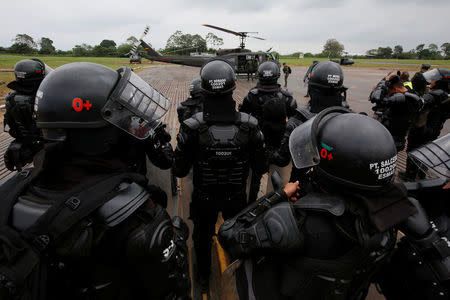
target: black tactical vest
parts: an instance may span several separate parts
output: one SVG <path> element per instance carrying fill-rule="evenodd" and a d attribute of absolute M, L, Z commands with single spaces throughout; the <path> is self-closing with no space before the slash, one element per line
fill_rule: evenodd
<path fill-rule="evenodd" d="M 306 213 L 305 221 L 300 226 L 305 235 L 305 246 L 301 252 L 291 255 L 269 259 L 264 272 L 258 271 L 261 266 L 255 265 L 253 286 L 256 287 L 255 293 L 258 299 L 269 299 L 273 297 L 281 297 L 281 299 L 311 299 L 326 300 L 333 299 L 337 300 L 364 299 L 372 278 L 379 268 L 391 254 L 396 240 L 396 231 L 392 229 L 385 232 L 377 232 L 363 215 L 346 207 L 343 200 L 338 197 L 316 197 L 313 192 L 294 204 L 294 208 Z M 327 254 L 330 258 L 316 258 L 325 250 L 307 246 L 308 240 L 307 234 L 310 240 L 316 238 L 318 247 L 323 244 L 319 241 L 334 235 L 335 244 Z M 268 280 L 265 275 L 273 272 L 278 275 L 273 278 L 278 284 L 265 284 L 262 282 Z M 326 220 L 323 227 L 317 225 L 319 219 Z M 327 228 L 332 228 L 333 232 L 327 234 Z M 271 290 L 270 286 L 276 287 L 277 291 Z M 314 225 L 321 227 L 314 229 Z M 334 232 L 336 227 L 338 232 Z"/>
<path fill-rule="evenodd" d="M 268 145 L 279 146 L 281 138 L 286 128 L 286 120 L 287 116 L 286 103 L 286 96 L 280 91 L 276 92 L 264 93 L 255 89 L 250 91 L 250 93 L 253 99 L 252 104 L 254 113 L 263 134 Z"/>
<path fill-rule="evenodd" d="M 195 131 L 198 136 L 198 142 L 195 153 L 194 174 L 194 186 L 206 192 L 224 192 L 224 196 L 239 193 L 245 190 L 249 167 L 249 142 L 256 126 L 256 120 L 247 114 L 243 113 L 238 113 L 238 117 L 234 123 L 226 123 L 208 124 L 203 119 L 203 113 L 198 113 L 191 118 L 185 121 L 186 125 Z"/>

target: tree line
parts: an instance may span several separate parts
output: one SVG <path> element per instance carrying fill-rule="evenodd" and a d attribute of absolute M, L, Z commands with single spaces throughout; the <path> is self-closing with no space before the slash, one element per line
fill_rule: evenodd
<path fill-rule="evenodd" d="M 431 43 L 427 48 L 425 44 L 420 44 L 414 49 L 405 52 L 403 46 L 399 45 L 394 46 L 394 48 L 389 47 L 380 47 L 366 51 L 366 55 L 353 55 L 354 58 L 365 58 L 369 57 L 373 58 L 390 59 L 392 58 L 397 59 L 450 59 L 450 43 L 445 42 L 439 48 L 437 44 Z M 288 56 L 297 57 L 302 53 L 304 57 L 331 58 L 336 58 L 348 54 L 345 50 L 344 45 L 332 38 L 327 40 L 324 45 L 322 53 L 313 54 L 309 52 L 307 53 L 296 52 Z"/>
<path fill-rule="evenodd" d="M 56 49 L 53 44 L 53 40 L 47 37 L 43 37 L 35 41 L 29 34 L 17 34 L 12 41 L 14 43 L 9 47 L 0 47 L 0 53 L 27 54 L 59 55 L 72 56 L 95 56 L 102 57 L 109 56 L 124 57 L 129 55 L 132 46 L 137 40 L 135 36 L 131 36 L 123 43 L 118 46 L 114 40 L 104 39 L 99 44 L 94 46 L 84 43 L 76 45 L 70 50 L 65 51 Z M 190 52 L 216 52 L 214 48 L 223 45 L 223 39 L 218 37 L 210 32 L 204 38 L 197 34 L 185 34 L 178 30 L 168 38 L 165 48 L 158 50 L 164 54 L 179 55 L 189 55 Z M 143 52 L 145 50 L 140 46 L 137 51 Z"/>
<path fill-rule="evenodd" d="M 74 56 L 96 56 L 103 57 L 108 56 L 125 57 L 129 54 L 133 44 L 137 41 L 136 37 L 131 36 L 123 43 L 117 46 L 115 41 L 107 39 L 102 40 L 100 44 L 92 46 L 85 43 L 76 45 L 70 50 L 66 51 L 60 50 L 56 50 L 51 39 L 47 37 L 42 37 L 36 41 L 30 36 L 26 34 L 17 34 L 11 46 L 6 48 L 0 47 L 0 53 L 31 54 L 61 55 Z M 168 55 L 188 55 L 192 52 L 205 52 L 214 53 L 218 47 L 223 46 L 223 39 L 210 32 L 204 38 L 198 34 L 189 34 L 178 30 L 167 39 L 165 48 L 158 50 L 162 53 Z M 424 44 L 420 44 L 415 48 L 405 52 L 403 46 L 397 45 L 393 47 L 380 47 L 366 51 L 366 55 L 354 56 L 356 58 L 364 58 L 366 57 L 390 59 L 388 58 L 403 59 L 450 59 L 450 43 L 445 42 L 439 48 L 437 44 L 432 43 L 427 46 Z M 345 46 L 334 38 L 330 38 L 325 42 L 322 52 L 317 54 L 296 52 L 287 56 L 298 57 L 302 53 L 304 57 L 335 58 L 349 54 L 345 50 Z M 145 51 L 141 46 L 138 51 Z"/>

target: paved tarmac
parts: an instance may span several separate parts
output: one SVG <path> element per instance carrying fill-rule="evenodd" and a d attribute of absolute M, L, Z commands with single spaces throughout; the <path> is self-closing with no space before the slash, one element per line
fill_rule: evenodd
<path fill-rule="evenodd" d="M 170 110 L 166 115 L 164 121 L 167 125 L 172 137 L 172 145 L 176 147 L 176 136 L 179 126 L 176 110 L 177 105 L 188 97 L 189 83 L 194 79 L 199 77 L 199 68 L 183 66 L 167 65 L 156 65 L 137 74 L 172 101 Z M 372 88 L 388 71 L 384 70 L 344 67 L 344 84 L 348 87 L 347 98 L 351 108 L 358 112 L 365 112 L 371 115 L 371 104 L 368 100 L 368 96 Z M 162 187 L 167 193 L 169 197 L 169 205 L 168 210 L 170 214 L 180 216 L 187 221 L 189 214 L 189 206 L 192 190 L 192 178 L 191 174 L 184 178 L 178 180 L 179 190 L 178 195 L 171 197 L 171 182 L 170 171 L 162 171 L 150 164 L 148 175 L 151 182 Z M 292 73 L 288 81 L 288 90 L 292 92 L 299 105 L 305 105 L 309 99 L 304 97 L 306 89 L 303 85 L 303 77 L 308 67 L 292 67 Z M 238 105 L 250 89 L 256 85 L 256 80 L 248 82 L 246 77 L 239 77 L 234 97 Z M 0 181 L 10 173 L 4 169 L 3 154 L 11 138 L 6 134 L 0 134 Z M 367 299 L 375 300 L 384 299 L 372 290 Z M 266 193 L 267 175 L 262 180 L 261 194 Z M 281 174 L 284 179 L 289 177 L 290 167 L 281 170 Z M 446 122 L 442 135 L 450 132 L 450 122 Z M 210 299 L 219 299 L 218 294 L 212 291 Z M 194 290 L 194 298 L 198 298 L 198 293 Z M 192 232 L 192 222 L 187 222 Z M 284 79 L 280 78 L 280 84 Z M 213 269 L 217 267 L 213 265 Z"/>

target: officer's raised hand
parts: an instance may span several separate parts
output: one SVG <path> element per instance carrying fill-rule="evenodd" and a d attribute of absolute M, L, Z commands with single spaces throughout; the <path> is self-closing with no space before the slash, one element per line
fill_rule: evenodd
<path fill-rule="evenodd" d="M 300 192 L 299 181 L 297 181 L 293 183 L 291 182 L 287 183 L 283 188 L 283 190 L 285 193 L 288 199 L 288 201 L 293 202 L 297 202 L 299 195 L 300 197 L 299 190 Z"/>

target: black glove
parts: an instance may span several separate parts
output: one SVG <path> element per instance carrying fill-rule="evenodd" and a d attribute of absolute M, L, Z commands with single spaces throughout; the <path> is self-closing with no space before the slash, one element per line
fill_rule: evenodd
<path fill-rule="evenodd" d="M 33 161 L 33 157 L 41 148 L 41 144 L 37 143 L 33 144 L 27 144 L 14 140 L 9 146 L 4 155 L 4 161 L 5 165 L 8 170 L 12 171 L 16 170 L 21 171 L 24 166 L 29 163 Z"/>
<path fill-rule="evenodd" d="M 157 139 L 162 145 L 171 141 L 171 136 L 166 130 L 166 124 L 160 124 L 155 130 L 155 134 L 153 138 L 156 142 Z"/>

